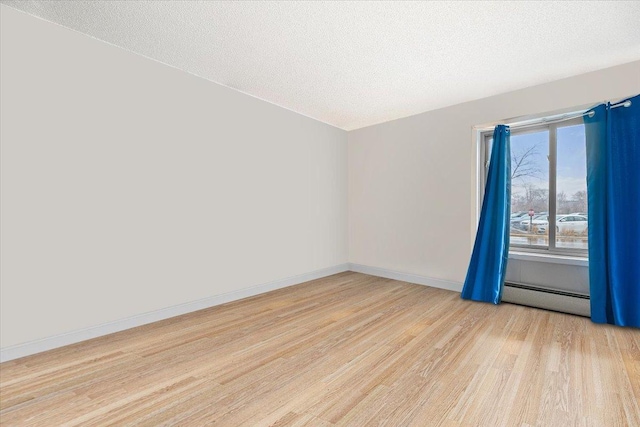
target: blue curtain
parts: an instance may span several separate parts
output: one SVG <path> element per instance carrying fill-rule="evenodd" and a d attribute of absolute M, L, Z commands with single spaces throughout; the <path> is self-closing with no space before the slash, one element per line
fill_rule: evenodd
<path fill-rule="evenodd" d="M 470 263 L 461 296 L 466 299 L 496 304 L 500 303 L 505 276 L 509 249 L 510 219 L 511 165 L 510 140 L 510 130 L 508 126 L 500 125 L 494 129 L 492 150 L 480 219 Z"/>
<path fill-rule="evenodd" d="M 631 106 L 600 105 L 594 109 L 593 117 L 585 116 L 587 155 L 587 181 L 589 224 L 588 232 L 589 242 L 589 267 L 591 318 L 595 323 L 607 323 L 623 326 L 640 327 L 640 95 L 630 99 Z"/>

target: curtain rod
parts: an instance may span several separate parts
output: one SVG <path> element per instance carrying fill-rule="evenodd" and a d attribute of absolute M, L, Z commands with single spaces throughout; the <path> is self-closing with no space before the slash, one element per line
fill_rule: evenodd
<path fill-rule="evenodd" d="M 556 123 L 573 119 L 585 116 L 593 117 L 595 113 L 592 108 L 588 109 L 588 110 L 580 112 L 576 112 L 564 114 L 556 118 L 546 118 L 538 119 L 533 122 L 525 122 L 520 125 L 516 122 L 512 124 L 505 124 L 512 129 L 520 129 L 529 127 L 538 126 L 541 124 L 549 124 Z M 632 103 L 631 100 L 627 100 L 620 102 L 613 105 L 609 108 L 630 107 Z"/>

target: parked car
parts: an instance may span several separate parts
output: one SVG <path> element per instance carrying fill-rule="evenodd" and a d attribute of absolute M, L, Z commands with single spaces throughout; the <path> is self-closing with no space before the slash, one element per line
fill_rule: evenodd
<path fill-rule="evenodd" d="M 556 235 L 585 235 L 588 230 L 588 216 L 569 214 L 567 215 L 560 215 L 556 216 Z M 548 231 L 548 220 L 543 223 L 537 223 L 535 232 L 541 234 L 546 234 Z"/>
<path fill-rule="evenodd" d="M 510 220 L 510 222 L 511 228 L 520 229 L 520 224 L 524 219 L 528 220 L 529 216 L 528 217 L 528 212 L 519 212 L 516 214 L 512 214 Z"/>
<path fill-rule="evenodd" d="M 588 230 L 588 217 L 584 215 L 579 215 L 571 214 L 558 217 L 556 224 L 556 232 L 559 234 L 586 234 Z"/>
<path fill-rule="evenodd" d="M 548 226 L 548 212 L 544 212 L 534 216 L 531 218 L 527 217 L 520 222 L 517 228 L 528 232 L 531 225 L 534 229 L 531 232 L 536 232 L 536 228 L 543 226 Z"/>

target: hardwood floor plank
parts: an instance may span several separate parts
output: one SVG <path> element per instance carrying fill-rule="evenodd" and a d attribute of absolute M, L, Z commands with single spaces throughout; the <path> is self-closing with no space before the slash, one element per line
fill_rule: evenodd
<path fill-rule="evenodd" d="M 508 304 L 498 306 L 462 301 L 457 293 L 349 272 L 344 273 L 256 296 L 13 361 L 0 365 L 0 424 L 10 426 L 198 425 L 305 426 L 349 426 L 372 425 L 403 426 L 542 426 L 640 426 L 640 330 L 597 325 L 584 318 Z"/>

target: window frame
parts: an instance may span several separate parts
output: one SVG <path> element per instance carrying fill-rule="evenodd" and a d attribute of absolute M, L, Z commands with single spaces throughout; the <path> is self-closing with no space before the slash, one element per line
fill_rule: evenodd
<path fill-rule="evenodd" d="M 523 252 L 539 254 L 588 258 L 588 249 L 566 248 L 556 247 L 557 207 L 557 130 L 560 128 L 585 124 L 581 116 L 573 119 L 523 126 L 520 130 L 516 127 L 511 130 L 511 135 L 519 135 L 536 132 L 548 131 L 549 137 L 548 145 L 549 175 L 549 230 L 548 234 L 549 244 L 545 247 L 529 245 L 510 244 L 509 252 Z M 481 170 L 479 187 L 480 203 L 482 203 L 488 172 L 490 148 L 489 143 L 493 136 L 493 129 L 480 132 L 479 140 L 482 145 L 480 149 L 480 162 Z"/>

